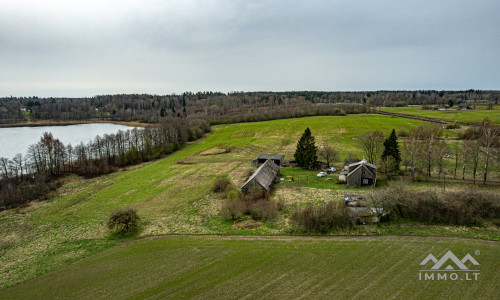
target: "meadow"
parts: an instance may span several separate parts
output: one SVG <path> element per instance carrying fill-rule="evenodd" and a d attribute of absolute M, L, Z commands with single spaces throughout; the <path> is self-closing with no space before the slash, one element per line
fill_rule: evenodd
<path fill-rule="evenodd" d="M 498 299 L 500 287 L 500 261 L 498 257 L 500 246 L 498 242 L 449 238 L 421 237 L 255 237 L 179 236 L 177 237 L 149 238 L 123 244 L 7 289 L 0 291 L 0 299 L 46 299 L 57 298 L 80 299 L 123 299 L 164 299 L 168 298 L 217 299 L 307 298 L 312 299 L 385 299 L 389 298 L 412 299 L 442 298 L 453 299 Z M 444 255 L 450 249 L 460 260 L 469 252 L 480 265 L 465 264 L 470 269 L 479 270 L 477 279 L 469 272 L 456 272 L 461 276 L 456 280 L 424 280 L 419 270 L 431 268 L 432 262 L 425 266 L 419 266 L 420 262 L 431 253 L 438 259 Z"/>
<path fill-rule="evenodd" d="M 341 201 L 344 191 L 364 193 L 370 189 L 346 189 L 344 185 L 336 185 L 334 179 L 316 178 L 315 172 L 293 168 L 283 168 L 283 176 L 294 176 L 300 180 L 278 184 L 272 195 L 273 199 L 282 199 L 287 206 L 275 222 L 250 227 L 240 224 L 221 220 L 220 209 L 223 199 L 221 195 L 209 193 L 216 176 L 226 173 L 237 186 L 243 183 L 251 166 L 250 161 L 260 153 L 283 153 L 287 160 L 292 159 L 297 140 L 308 126 L 311 130 L 318 146 L 328 142 L 340 152 L 339 160 L 333 165 L 340 167 L 344 158 L 349 154 L 359 157 L 363 155 L 356 142 L 358 135 L 375 130 L 382 130 L 386 135 L 394 128 L 407 130 L 425 122 L 415 120 L 378 115 L 350 115 L 330 117 L 312 117 L 272 121 L 214 126 L 213 132 L 204 138 L 165 158 L 92 179 L 85 179 L 75 176 L 65 177 L 63 186 L 47 200 L 34 202 L 26 207 L 0 212 L 0 288 L 4 288 L 46 273 L 113 246 L 123 241 L 109 233 L 105 226 L 108 216 L 117 209 L 127 207 L 136 208 L 141 219 L 141 230 L 139 237 L 156 236 L 166 234 L 212 234 L 281 235 L 290 233 L 286 216 L 296 208 L 311 203 L 319 203 L 334 199 Z M 499 228 L 491 227 L 484 228 L 411 224 L 401 224 L 396 226 L 361 226 L 348 234 L 359 235 L 381 235 L 385 234 L 461 236 L 500 240 Z M 462 183 L 449 183 L 448 188 L 468 188 Z M 424 188 L 439 188 L 439 183 L 426 183 Z M 476 188 L 498 189 L 494 185 Z"/>
<path fill-rule="evenodd" d="M 476 109 L 470 110 L 458 110 L 454 107 L 443 111 L 427 110 L 422 110 L 421 106 L 397 107 L 388 107 L 382 108 L 382 111 L 404 114 L 423 117 L 433 118 L 452 121 L 458 121 L 468 123 L 480 123 L 483 119 L 487 118 L 496 124 L 500 124 L 500 105 L 494 105 L 492 110 L 487 110 L 485 106 L 477 105 Z"/>

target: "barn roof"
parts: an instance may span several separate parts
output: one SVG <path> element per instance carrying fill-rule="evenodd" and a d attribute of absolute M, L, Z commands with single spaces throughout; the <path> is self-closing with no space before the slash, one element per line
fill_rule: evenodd
<path fill-rule="evenodd" d="M 366 171 L 370 173 L 373 178 L 377 177 L 376 176 L 376 175 L 373 170 L 375 170 L 368 167 L 364 164 L 358 164 L 357 167 L 347 174 L 347 177 L 350 177 L 351 175 L 356 173 L 358 169 L 362 168 L 364 167 Z"/>
<path fill-rule="evenodd" d="M 378 168 L 374 165 L 370 163 L 369 163 L 363 158 L 364 159 L 360 161 L 349 165 L 349 169 L 350 168 L 353 166 L 361 165 L 363 164 L 371 168 L 375 169 Z"/>
<path fill-rule="evenodd" d="M 260 154 L 258 157 L 258 159 L 262 159 L 269 160 L 269 159 L 276 160 L 282 160 L 284 159 L 284 155 L 272 154 Z"/>
<path fill-rule="evenodd" d="M 267 191 L 269 191 L 273 182 L 278 174 L 280 167 L 271 160 L 266 160 L 266 162 L 261 165 L 243 185 L 241 189 L 243 190 L 246 189 L 249 184 L 253 181 L 255 181 Z"/>

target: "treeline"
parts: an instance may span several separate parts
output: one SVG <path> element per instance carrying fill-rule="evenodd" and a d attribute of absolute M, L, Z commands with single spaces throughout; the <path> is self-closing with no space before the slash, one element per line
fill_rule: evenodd
<path fill-rule="evenodd" d="M 368 108 L 376 106 L 392 106 L 446 104 L 451 100 L 457 104 L 464 101 L 471 103 L 482 102 L 498 103 L 500 99 L 500 92 L 475 90 L 459 91 L 442 91 L 427 90 L 423 91 L 388 91 L 354 92 L 235 92 L 226 94 L 215 92 L 184 93 L 179 95 L 160 95 L 138 94 L 102 95 L 86 98 L 66 98 L 8 97 L 0 98 L 0 124 L 12 124 L 38 120 L 67 121 L 103 120 L 114 121 L 136 121 L 146 123 L 157 123 L 164 119 L 173 118 L 196 118 L 205 120 L 214 124 L 266 120 L 325 114 L 330 115 L 341 114 L 334 108 L 338 108 L 347 113 L 366 112 Z M 352 104 L 337 107 L 332 104 Z"/>
<path fill-rule="evenodd" d="M 451 142 L 443 135 L 443 130 L 440 126 L 428 124 L 413 128 L 408 131 L 398 130 L 398 137 L 407 137 L 401 144 L 401 164 L 411 176 L 412 180 L 417 180 L 419 176 L 426 180 L 437 175 L 437 180 L 445 177 L 457 179 L 472 179 L 474 183 L 478 182 L 487 183 L 492 166 L 499 167 L 500 142 L 499 144 L 500 127 L 485 119 L 480 126 L 468 128 L 458 135 L 458 139 Z M 379 170 L 389 179 L 399 172 L 399 164 L 394 164 L 394 168 L 389 168 L 383 160 L 379 160 L 385 138 L 380 131 L 374 131 L 359 137 L 358 142 L 369 162 L 379 164 Z M 448 124 L 447 126 L 457 128 L 457 124 Z"/>
<path fill-rule="evenodd" d="M 210 130 L 210 126 L 205 120 L 191 119 L 171 119 L 162 121 L 158 126 L 133 129 L 103 136 L 98 136 L 92 141 L 86 144 L 72 145 L 64 145 L 59 139 L 55 138 L 49 133 L 44 133 L 39 142 L 30 146 L 25 155 L 18 154 L 12 159 L 0 158 L 0 208 L 5 209 L 15 207 L 38 198 L 57 187 L 59 176 L 72 173 L 88 177 L 96 176 L 111 172 L 117 168 L 153 160 L 176 151 L 182 147 L 186 142 L 195 140 L 201 137 Z"/>

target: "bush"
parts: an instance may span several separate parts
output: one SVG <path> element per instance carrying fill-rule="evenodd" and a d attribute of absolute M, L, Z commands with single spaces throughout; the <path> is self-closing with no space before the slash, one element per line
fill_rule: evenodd
<path fill-rule="evenodd" d="M 285 209 L 285 200 L 281 197 L 279 197 L 277 204 L 276 202 L 276 207 L 278 211 L 281 211 Z"/>
<path fill-rule="evenodd" d="M 330 231 L 333 229 L 344 229 L 352 227 L 353 225 L 350 220 L 347 208 L 342 204 L 331 201 L 326 204 L 318 206 L 313 206 L 309 205 L 302 210 L 298 210 L 293 214 L 291 219 L 299 231 L 314 232 L 318 232 L 325 233 Z"/>
<path fill-rule="evenodd" d="M 337 116 L 345 116 L 346 114 L 346 112 L 344 110 L 337 107 L 335 108 L 334 109 L 333 114 Z"/>
<path fill-rule="evenodd" d="M 231 182 L 227 176 L 217 176 L 213 185 L 211 191 L 217 193 L 224 192 L 229 185 L 231 185 Z"/>
<path fill-rule="evenodd" d="M 407 137 L 408 135 L 408 131 L 407 131 L 404 129 L 399 129 L 397 132 L 397 136 L 400 137 Z"/>
<path fill-rule="evenodd" d="M 221 215 L 224 220 L 235 220 L 239 218 L 245 214 L 247 209 L 246 210 L 246 205 L 243 201 L 239 200 L 226 200 L 223 204 L 221 210 Z"/>
<path fill-rule="evenodd" d="M 125 209 L 121 209 L 114 212 L 110 217 L 107 224 L 109 229 L 127 235 L 132 234 L 137 232 L 139 228 L 138 222 L 140 218 L 139 217 L 136 210 L 131 208 L 127 208 Z"/>
<path fill-rule="evenodd" d="M 256 220 L 269 221 L 275 219 L 277 216 L 277 205 L 273 202 L 266 199 L 262 199 L 248 204 L 250 209 L 248 209 L 252 217 Z"/>
<path fill-rule="evenodd" d="M 479 127 L 468 127 L 462 134 L 461 131 L 458 135 L 460 139 L 465 140 L 475 140 L 481 137 L 481 132 Z"/>
<path fill-rule="evenodd" d="M 278 214 L 278 209 L 283 207 L 278 204 L 269 200 L 268 198 L 262 198 L 258 193 L 259 197 L 255 196 L 250 196 L 250 199 L 247 193 L 244 197 L 238 190 L 228 192 L 227 197 L 222 206 L 221 211 L 221 215 L 224 220 L 235 220 L 248 213 L 254 220 L 270 221 L 276 218 Z"/>
<path fill-rule="evenodd" d="M 244 194 L 243 199 L 244 201 L 249 202 L 254 202 L 261 199 L 267 199 L 267 193 L 260 188 L 256 186 L 253 186 Z"/>
<path fill-rule="evenodd" d="M 236 201 L 241 199 L 241 193 L 240 191 L 236 189 L 232 189 L 226 193 L 226 200 L 229 201 Z"/>
<path fill-rule="evenodd" d="M 454 122 L 453 123 L 449 123 L 445 125 L 446 129 L 459 129 L 460 127 L 460 125 Z"/>
<path fill-rule="evenodd" d="M 497 217 L 500 216 L 500 197 L 492 193 L 472 190 L 460 192 L 455 192 L 439 193 L 435 190 L 420 192 L 412 192 L 403 186 L 382 189 L 369 195 L 369 199 L 370 205 L 383 208 L 391 214 L 391 218 L 405 218 L 417 221 L 448 224 L 463 225 L 479 225 L 483 224 L 483 218 Z"/>

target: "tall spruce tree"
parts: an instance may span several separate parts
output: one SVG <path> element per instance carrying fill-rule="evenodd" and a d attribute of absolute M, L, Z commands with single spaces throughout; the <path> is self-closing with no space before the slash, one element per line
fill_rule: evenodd
<path fill-rule="evenodd" d="M 394 129 L 393 129 L 389 137 L 384 142 L 384 150 L 382 155 L 381 158 L 384 159 L 389 156 L 392 156 L 396 162 L 394 166 L 395 170 L 399 170 L 401 159 L 398 142 L 397 141 L 397 137 Z"/>
<path fill-rule="evenodd" d="M 297 162 L 298 166 L 306 168 L 312 168 L 317 160 L 317 148 L 315 145 L 315 141 L 313 137 L 309 128 L 307 128 L 303 134 L 298 142 L 296 150 L 294 157 Z"/>

